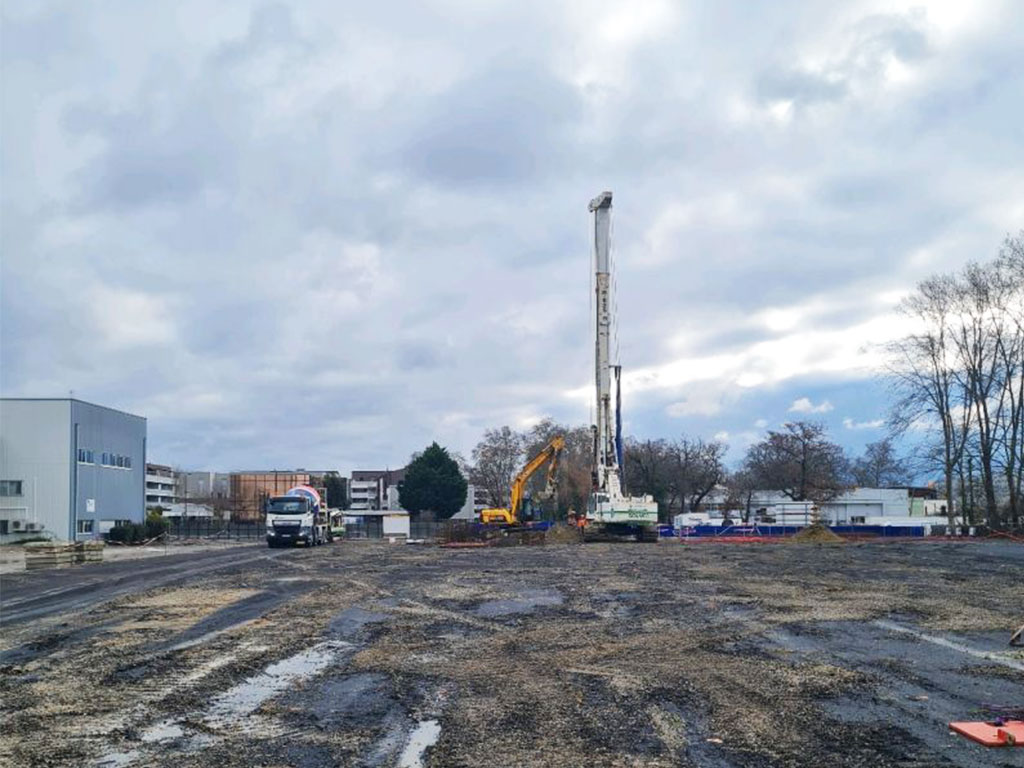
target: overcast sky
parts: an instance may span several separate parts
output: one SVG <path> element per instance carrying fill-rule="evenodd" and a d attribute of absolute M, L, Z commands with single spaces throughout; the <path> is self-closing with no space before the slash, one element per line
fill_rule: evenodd
<path fill-rule="evenodd" d="M 626 430 L 641 437 L 719 436 L 739 455 L 764 430 L 796 417 L 820 419 L 853 452 L 881 436 L 886 403 L 872 346 L 900 331 L 891 308 L 922 277 L 994 255 L 1005 235 L 1024 226 L 1024 24 L 1016 2 L 640 2 L 214 3 L 180 1 L 2 4 L 2 392 L 9 396 L 74 396 L 148 417 L 150 459 L 194 469 L 395 467 L 433 439 L 467 455 L 486 427 L 530 425 L 545 414 L 570 423 L 588 422 L 592 372 L 589 200 L 604 188 L 614 190 L 613 228 Z"/>

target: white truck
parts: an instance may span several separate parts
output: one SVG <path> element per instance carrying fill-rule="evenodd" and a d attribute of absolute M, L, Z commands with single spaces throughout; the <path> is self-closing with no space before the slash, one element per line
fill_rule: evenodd
<path fill-rule="evenodd" d="M 268 498 L 266 505 L 266 536 L 269 547 L 292 546 L 297 543 L 301 543 L 308 547 L 320 545 L 332 540 L 331 530 L 318 491 L 308 486 L 298 486 L 287 491 L 285 495 Z"/>

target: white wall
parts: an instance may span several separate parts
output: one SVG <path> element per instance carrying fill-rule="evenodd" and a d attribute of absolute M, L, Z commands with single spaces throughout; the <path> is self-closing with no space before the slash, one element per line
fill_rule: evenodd
<path fill-rule="evenodd" d="M 39 523 L 52 536 L 62 539 L 74 539 L 71 529 L 71 476 L 72 462 L 70 400 L 0 400 L 0 480 L 22 480 L 22 496 L 0 497 L 0 519 L 11 521 L 18 519 Z"/>

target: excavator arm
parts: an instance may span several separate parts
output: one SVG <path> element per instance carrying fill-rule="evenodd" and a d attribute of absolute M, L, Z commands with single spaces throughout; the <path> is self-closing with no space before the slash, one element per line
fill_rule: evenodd
<path fill-rule="evenodd" d="M 502 508 L 484 509 L 481 513 L 481 521 L 485 523 L 492 523 L 496 522 L 513 525 L 519 522 L 519 515 L 526 485 L 529 480 L 545 463 L 550 461 L 547 478 L 546 494 L 551 492 L 554 486 L 558 458 L 565 445 L 564 437 L 559 435 L 553 438 L 537 455 L 532 458 L 517 475 L 512 484 L 509 508 Z"/>

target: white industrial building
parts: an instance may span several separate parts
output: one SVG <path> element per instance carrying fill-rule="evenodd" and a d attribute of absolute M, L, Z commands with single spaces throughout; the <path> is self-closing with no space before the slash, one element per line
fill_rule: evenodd
<path fill-rule="evenodd" d="M 915 498 L 910 488 L 854 488 L 821 505 L 818 513 L 823 521 L 831 525 L 894 525 L 945 524 L 945 500 Z M 778 491 L 754 491 L 750 501 L 750 522 L 758 522 L 791 525 L 804 525 L 810 522 L 815 512 L 813 501 L 796 502 Z M 724 488 L 717 488 L 700 504 L 700 511 L 678 515 L 676 519 L 678 525 L 691 525 L 703 523 L 719 523 L 725 518 L 727 493 Z M 733 508 L 729 512 L 733 519 L 741 518 L 744 511 Z"/>
<path fill-rule="evenodd" d="M 49 399 L 0 398 L 0 542 L 34 535 L 68 540 L 96 538 L 120 522 L 143 522 L 145 505 L 146 418 L 71 398 Z"/>

